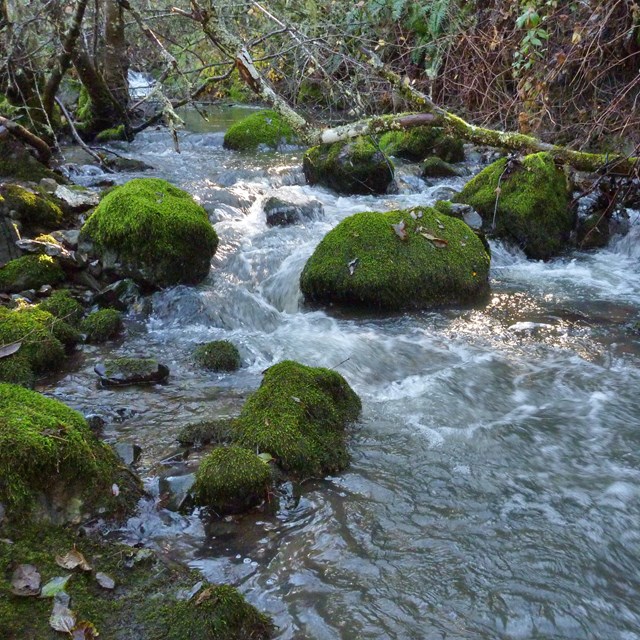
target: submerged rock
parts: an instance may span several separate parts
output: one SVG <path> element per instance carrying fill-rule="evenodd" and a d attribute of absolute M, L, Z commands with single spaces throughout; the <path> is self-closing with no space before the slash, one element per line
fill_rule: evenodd
<path fill-rule="evenodd" d="M 193 491 L 196 504 L 211 507 L 218 514 L 240 513 L 249 509 L 263 501 L 272 482 L 270 466 L 252 451 L 235 445 L 215 448 L 202 462 L 196 473 L 196 479 Z"/>
<path fill-rule="evenodd" d="M 214 341 L 200 345 L 194 350 L 194 358 L 197 364 L 206 369 L 218 372 L 231 372 L 237 370 L 241 365 L 240 355 L 235 345 L 228 341 L 223 340 L 221 341 Z"/>
<path fill-rule="evenodd" d="M 224 148 L 241 151 L 253 150 L 262 145 L 272 149 L 277 149 L 280 145 L 295 143 L 296 139 L 295 133 L 279 114 L 272 110 L 265 110 L 251 115 L 232 125 L 224 135 Z"/>
<path fill-rule="evenodd" d="M 312 185 L 317 184 L 328 187 L 342 194 L 384 194 L 393 182 L 394 176 L 394 168 L 388 157 L 366 138 L 358 138 L 354 140 L 313 147 L 305 152 L 303 159 L 303 170 L 307 182 Z"/>
<path fill-rule="evenodd" d="M 211 259 L 217 247 L 218 239 L 205 211 L 185 192 L 160 179 L 146 178 L 133 180 L 109 192 L 82 228 L 80 236 L 80 249 L 99 256 L 105 269 L 152 287 L 166 287 L 181 283 L 194 284 L 205 278 L 209 272 Z"/>
<path fill-rule="evenodd" d="M 284 361 L 269 368 L 265 373 L 260 388 L 249 397 L 235 423 L 238 444 L 251 450 L 271 454 L 277 465 L 285 471 L 302 478 L 339 472 L 347 466 L 349 458 L 345 442 L 345 430 L 346 424 L 357 419 L 361 409 L 361 403 L 359 398 L 340 374 L 329 369 L 310 367 L 291 361 Z"/>
<path fill-rule="evenodd" d="M 547 259 L 557 255 L 565 249 L 574 224 L 575 215 L 570 206 L 570 195 L 566 177 L 562 169 L 557 167 L 552 156 L 546 152 L 526 156 L 522 161 L 502 158 L 483 170 L 467 184 L 455 200 L 472 206 L 482 216 L 485 230 L 488 234 L 511 241 L 521 247 L 527 256 L 534 259 Z"/>
<path fill-rule="evenodd" d="M 267 199 L 263 205 L 263 210 L 266 216 L 266 222 L 268 226 L 285 226 L 302 222 L 320 217 L 324 211 L 322 204 L 318 200 L 312 199 L 286 200 L 274 196 Z"/>
<path fill-rule="evenodd" d="M 469 302 L 481 298 L 488 290 L 488 278 L 490 259 L 481 241 L 472 230 L 462 221 L 440 214 L 430 207 L 419 207 L 385 213 L 365 212 L 348 217 L 325 236 L 305 265 L 300 278 L 301 290 L 309 302 L 394 310 L 413 308 L 424 308 Z"/>
<path fill-rule="evenodd" d="M 94 366 L 95 372 L 99 375 L 101 384 L 106 387 L 115 386 L 141 385 L 163 383 L 167 381 L 170 371 L 168 367 L 151 358 L 130 358 L 126 357 L 107 360 Z"/>
<path fill-rule="evenodd" d="M 465 174 L 462 170 L 436 156 L 431 156 L 426 158 L 423 164 L 421 173 L 422 177 L 429 178 L 460 177 Z"/>
<path fill-rule="evenodd" d="M 94 513 L 99 509 L 105 513 L 125 512 L 131 508 L 142 492 L 137 482 L 126 472 L 109 446 L 97 440 L 81 415 L 60 402 L 24 388 L 9 384 L 0 384 L 0 440 L 4 443 L 0 450 L 0 501 L 5 505 L 10 520 L 38 519 L 61 524 Z M 113 491 L 113 484 L 119 485 L 118 493 Z"/>

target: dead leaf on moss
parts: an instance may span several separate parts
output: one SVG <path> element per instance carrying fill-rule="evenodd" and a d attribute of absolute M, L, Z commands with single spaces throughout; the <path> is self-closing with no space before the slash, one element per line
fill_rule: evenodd
<path fill-rule="evenodd" d="M 0 346 L 0 358 L 4 358 L 14 354 L 21 348 L 23 342 L 16 342 L 6 345 Z"/>
<path fill-rule="evenodd" d="M 57 631 L 71 634 L 76 625 L 76 618 L 74 612 L 70 610 L 68 606 L 70 601 L 68 594 L 60 592 L 54 596 L 54 606 L 49 621 L 50 627 Z"/>
<path fill-rule="evenodd" d="M 444 248 L 448 246 L 448 241 L 442 238 L 437 237 L 427 232 L 421 232 L 420 234 L 428 240 L 435 246 L 439 248 Z"/>
<path fill-rule="evenodd" d="M 102 572 L 97 572 L 95 576 L 97 582 L 102 588 L 111 590 L 115 588 L 115 581 L 111 577 L 106 574 Z"/>
<path fill-rule="evenodd" d="M 211 588 L 207 588 L 198 596 L 195 602 L 195 606 L 198 606 L 212 597 L 212 590 Z"/>
<path fill-rule="evenodd" d="M 63 556 L 56 556 L 55 559 L 56 564 L 65 569 L 72 570 L 78 567 L 85 571 L 90 571 L 93 569 L 86 560 L 82 553 L 75 548 L 73 549 Z"/>
<path fill-rule="evenodd" d="M 396 235 L 403 241 L 408 240 L 409 236 L 406 230 L 406 224 L 403 219 L 400 223 L 391 225 Z"/>
<path fill-rule="evenodd" d="M 92 623 L 85 621 L 81 621 L 76 625 L 71 633 L 72 640 L 93 640 L 99 636 L 99 634 L 96 628 Z"/>
<path fill-rule="evenodd" d="M 40 594 L 41 577 L 37 569 L 34 565 L 26 564 L 18 566 L 13 573 L 11 581 L 11 590 L 13 594 L 20 596 L 36 596 Z"/>

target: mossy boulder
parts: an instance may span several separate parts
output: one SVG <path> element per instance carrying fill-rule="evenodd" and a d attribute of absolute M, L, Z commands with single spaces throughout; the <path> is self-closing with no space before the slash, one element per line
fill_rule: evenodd
<path fill-rule="evenodd" d="M 27 366 L 34 375 L 50 372 L 60 368 L 64 361 L 65 351 L 71 349 L 80 339 L 78 332 L 70 325 L 47 312 L 32 306 L 26 306 L 11 310 L 0 306 L 0 345 L 4 346 L 19 343 L 21 348 L 10 356 L 0 359 L 0 381 L 18 382 L 8 372 L 16 367 L 23 371 Z"/>
<path fill-rule="evenodd" d="M 475 301 L 487 292 L 490 258 L 478 237 L 464 222 L 439 214 L 430 207 L 418 207 L 413 209 L 383 213 L 365 212 L 348 217 L 325 236 L 305 265 L 300 278 L 301 289 L 308 302 L 394 310 L 413 308 L 426 308 Z"/>
<path fill-rule="evenodd" d="M 122 314 L 118 311 L 113 309 L 102 309 L 89 314 L 82 322 L 80 326 L 80 330 L 86 337 L 86 341 L 90 343 L 102 343 L 118 335 L 123 326 Z"/>
<path fill-rule="evenodd" d="M 15 184 L 5 184 L 0 187 L 0 208 L 7 213 L 11 212 L 14 217 L 22 223 L 23 228 L 35 233 L 58 228 L 63 218 L 63 212 L 57 204 L 35 192 Z"/>
<path fill-rule="evenodd" d="M 267 369 L 260 388 L 249 397 L 236 421 L 237 443 L 249 449 L 271 454 L 279 467 L 295 476 L 303 478 L 339 472 L 347 466 L 349 458 L 345 442 L 345 424 L 357 419 L 361 409 L 361 403 L 359 398 L 340 374 L 332 370 L 307 366 L 291 361 L 284 361 Z"/>
<path fill-rule="evenodd" d="M 383 134 L 380 138 L 380 147 L 386 154 L 415 162 L 420 162 L 428 156 L 436 156 L 449 163 L 461 162 L 465 158 L 462 140 L 446 135 L 441 128 L 423 126 L 400 131 L 390 131 Z"/>
<path fill-rule="evenodd" d="M 267 640 L 273 636 L 273 623 L 249 604 L 237 590 L 227 585 L 215 585 L 203 580 L 201 575 L 174 562 L 161 562 L 153 551 L 129 546 L 92 535 L 78 535 L 72 528 L 46 525 L 8 526 L 1 530 L 0 553 L 0 617 L 3 640 L 59 640 L 66 637 L 50 628 L 52 598 L 19 597 L 12 594 L 10 580 L 15 567 L 28 563 L 36 568 L 44 585 L 55 577 L 66 574 L 55 562 L 56 557 L 64 556 L 75 548 L 93 568 L 93 572 L 73 571 L 65 587 L 78 621 L 90 621 L 102 640 L 181 640 L 188 638 L 202 640 Z M 99 571 L 114 579 L 115 589 L 109 591 L 100 586 L 95 576 Z M 93 638 L 93 634 L 78 629 L 76 637 Z"/>
<path fill-rule="evenodd" d="M 206 369 L 219 372 L 231 372 L 236 370 L 240 367 L 241 363 L 240 355 L 236 346 L 228 341 L 223 340 L 219 341 L 214 341 L 200 345 L 194 350 L 194 358 L 196 363 L 200 366 Z"/>
<path fill-rule="evenodd" d="M 96 439 L 82 415 L 60 402 L 16 385 L 0 384 L 0 503 L 4 504 L 9 520 L 23 520 L 33 518 L 64 522 L 73 517 L 89 514 L 98 508 L 113 512 L 133 506 L 129 501 L 141 495 L 140 487 L 127 475 L 110 447 Z M 115 483 L 122 485 L 119 496 L 115 496 L 111 486 Z"/>
<path fill-rule="evenodd" d="M 38 289 L 45 284 L 54 285 L 64 280 L 64 273 L 61 267 L 52 257 L 45 255 L 27 255 L 11 261 L 0 269 L 0 292 L 16 293 L 30 289 Z"/>
<path fill-rule="evenodd" d="M 483 218 L 485 231 L 496 237 L 505 239 L 519 245 L 528 257 L 534 259 L 547 259 L 557 255 L 565 249 L 575 221 L 575 215 L 570 206 L 571 197 L 564 171 L 556 165 L 552 156 L 546 152 L 525 156 L 521 162 L 503 158 L 491 164 L 469 182 L 455 200 L 472 206 Z"/>
<path fill-rule="evenodd" d="M 38 305 L 40 309 L 49 313 L 55 317 L 66 322 L 72 326 L 77 327 L 84 314 L 84 308 L 71 294 L 67 289 L 61 289 L 52 293 L 51 296 Z"/>
<path fill-rule="evenodd" d="M 180 284 L 194 284 L 204 279 L 209 272 L 211 259 L 217 247 L 218 239 L 204 209 L 195 202 L 189 194 L 161 179 L 145 178 L 133 180 L 109 192 L 83 226 L 80 235 L 80 247 L 100 257 L 105 268 L 152 287 L 164 287 Z"/>
<path fill-rule="evenodd" d="M 265 498 L 272 481 L 270 466 L 254 452 L 238 446 L 233 445 L 226 447 L 218 447 L 205 457 L 197 471 L 194 489 L 194 499 L 197 504 L 210 507 L 218 514 L 241 513 L 260 503 Z"/>
<path fill-rule="evenodd" d="M 105 129 L 99 132 L 96 136 L 96 141 L 101 142 L 118 141 L 127 140 L 127 135 L 124 123 L 116 127 Z"/>
<path fill-rule="evenodd" d="M 436 156 L 431 156 L 426 158 L 422 166 L 421 175 L 426 178 L 435 178 L 458 177 L 464 174 L 460 169 Z"/>
<path fill-rule="evenodd" d="M 312 185 L 317 184 L 328 187 L 342 194 L 384 194 L 395 178 L 393 165 L 387 156 L 367 138 L 362 137 L 351 141 L 316 146 L 307 150 L 303 157 L 303 170 L 307 182 Z"/>
<path fill-rule="evenodd" d="M 276 149 L 283 144 L 291 144 L 296 142 L 296 136 L 293 130 L 278 113 L 272 110 L 265 110 L 251 115 L 232 125 L 224 135 L 224 147 L 228 149 L 242 151 L 254 150 L 263 145 L 272 149 Z"/>
<path fill-rule="evenodd" d="M 108 387 L 155 384 L 165 383 L 170 373 L 169 368 L 152 358 L 142 358 L 122 357 L 120 358 L 108 359 L 96 365 L 94 369 L 99 376 L 102 385 Z"/>

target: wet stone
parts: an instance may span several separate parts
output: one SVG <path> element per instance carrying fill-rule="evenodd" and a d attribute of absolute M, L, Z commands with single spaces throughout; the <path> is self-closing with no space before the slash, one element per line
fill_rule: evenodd
<path fill-rule="evenodd" d="M 142 454 L 142 449 L 139 445 L 125 442 L 118 442 L 113 447 L 116 453 L 125 464 L 130 466 L 136 463 Z"/>
<path fill-rule="evenodd" d="M 106 360 L 96 365 L 94 371 L 99 375 L 102 386 L 108 387 L 164 383 L 168 378 L 170 371 L 168 367 L 151 358 L 118 358 Z"/>
<path fill-rule="evenodd" d="M 191 490 L 195 482 L 195 473 L 178 476 L 168 476 L 160 479 L 159 485 L 159 489 L 163 504 L 168 510 L 178 511 L 187 506 L 191 499 Z"/>
<path fill-rule="evenodd" d="M 101 306 L 113 308 L 120 311 L 126 311 L 129 307 L 138 304 L 142 296 L 138 285 L 131 279 L 124 279 L 116 282 L 99 291 L 93 302 Z"/>
<path fill-rule="evenodd" d="M 320 217 L 324 212 L 322 204 L 317 200 L 313 199 L 285 200 L 278 197 L 269 197 L 262 206 L 265 213 L 267 226 L 285 226 L 302 222 Z"/>

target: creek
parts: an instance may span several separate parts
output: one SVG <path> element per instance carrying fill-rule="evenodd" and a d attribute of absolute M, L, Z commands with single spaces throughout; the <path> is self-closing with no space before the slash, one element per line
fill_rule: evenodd
<path fill-rule="evenodd" d="M 362 210 L 388 210 L 432 202 L 465 183 L 459 178 L 425 184 L 411 164 L 398 166 L 399 194 L 375 197 L 345 197 L 303 183 L 300 149 L 243 154 L 222 149 L 223 131 L 247 109 L 213 110 L 208 124 L 189 111 L 177 154 L 165 129 L 145 131 L 131 144 L 115 143 L 113 149 L 154 166 L 150 173 L 117 175 L 118 182 L 146 174 L 164 178 L 193 194 L 210 214 L 221 241 L 208 280 L 196 287 L 176 287 L 152 295 L 150 313 L 134 312 L 127 319 L 127 336 L 119 343 L 84 349 L 67 373 L 43 389 L 80 411 L 105 417 L 107 440 L 139 443 L 144 450 L 138 468 L 152 496 L 117 535 L 154 548 L 202 572 L 207 579 L 235 584 L 254 605 L 272 615 L 279 628 L 278 640 L 451 639 L 537 638 L 541 639 L 640 639 L 640 338 L 631 331 L 640 307 L 640 214 L 631 210 L 632 231 L 596 253 L 577 252 L 548 262 L 529 261 L 517 251 L 492 242 L 491 298 L 482 306 L 400 314 L 348 313 L 304 307 L 298 285 L 299 272 L 321 238 L 343 218 Z M 244 517 L 214 520 L 167 511 L 157 500 L 159 475 L 187 473 L 199 456 L 180 460 L 175 437 L 182 426 L 195 420 L 237 415 L 246 396 L 259 385 L 262 370 L 284 359 L 337 369 L 363 399 L 363 415 L 350 430 L 351 466 L 341 476 L 288 485 L 281 501 Z M 98 389 L 93 368 L 99 359 L 112 354 L 156 357 L 172 369 L 169 384 L 150 388 Z M 289 227 L 267 227 L 260 205 L 270 195 L 313 197 L 324 205 L 324 217 Z M 244 365 L 238 373 L 221 375 L 195 369 L 190 356 L 196 343 L 227 338 L 239 347 Z M 477 153 L 465 166 L 479 170 Z M 96 180 L 95 172 L 86 172 L 85 181 Z"/>

